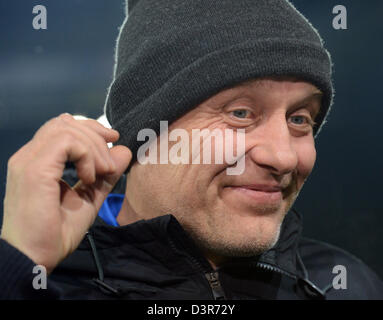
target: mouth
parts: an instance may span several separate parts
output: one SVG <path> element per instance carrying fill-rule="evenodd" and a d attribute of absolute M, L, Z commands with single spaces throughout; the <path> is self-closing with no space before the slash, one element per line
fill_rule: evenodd
<path fill-rule="evenodd" d="M 283 199 L 283 193 L 284 187 L 277 185 L 270 185 L 261 184 L 257 185 L 251 185 L 229 186 L 224 187 L 229 191 L 235 192 L 237 196 L 240 196 L 256 202 L 259 204 L 276 204 L 280 203 Z"/>

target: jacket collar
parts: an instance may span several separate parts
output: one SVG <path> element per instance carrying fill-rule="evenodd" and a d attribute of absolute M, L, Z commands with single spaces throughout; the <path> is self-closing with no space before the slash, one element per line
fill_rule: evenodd
<path fill-rule="evenodd" d="M 273 265 L 282 270 L 290 273 L 297 276 L 299 273 L 297 266 L 297 259 L 299 239 L 300 239 L 302 232 L 302 216 L 294 209 L 289 211 L 284 220 L 281 226 L 280 236 L 278 241 L 276 245 L 271 249 L 262 254 L 260 258 L 260 262 L 264 262 Z"/>
<path fill-rule="evenodd" d="M 211 266 L 192 240 L 174 216 L 170 215 L 166 215 L 147 220 L 141 220 L 125 226 L 117 227 L 110 226 L 98 217 L 92 227 L 91 231 L 99 248 L 106 248 L 123 246 L 129 244 L 139 247 L 143 243 L 150 241 L 162 242 L 164 248 L 169 248 L 177 257 L 186 259 L 197 268 L 201 271 L 208 272 L 212 271 Z M 299 277 L 301 273 L 297 265 L 297 253 L 299 240 L 302 230 L 302 219 L 299 213 L 292 209 L 285 217 L 281 227 L 279 239 L 275 246 L 271 249 L 259 256 L 247 258 L 235 258 L 227 264 L 234 267 L 236 265 L 241 266 L 251 265 L 260 262 L 281 270 L 295 276 Z M 169 260 L 168 263 L 170 263 L 175 260 Z"/>

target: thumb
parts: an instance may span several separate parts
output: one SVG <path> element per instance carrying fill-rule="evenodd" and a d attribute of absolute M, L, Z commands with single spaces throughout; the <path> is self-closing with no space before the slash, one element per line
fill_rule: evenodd
<path fill-rule="evenodd" d="M 114 186 L 125 171 L 129 165 L 132 159 L 132 153 L 129 148 L 126 147 L 122 145 L 117 145 L 110 149 L 110 154 L 113 161 L 116 166 L 116 169 L 114 173 L 107 176 L 105 178 L 108 182 L 109 183 Z"/>

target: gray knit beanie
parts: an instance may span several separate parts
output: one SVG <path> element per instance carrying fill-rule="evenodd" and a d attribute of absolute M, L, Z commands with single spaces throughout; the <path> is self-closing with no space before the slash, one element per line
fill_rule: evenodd
<path fill-rule="evenodd" d="M 318 33 L 304 17 L 287 0 L 128 0 L 126 11 L 126 18 L 121 28 L 117 42 L 114 78 L 109 90 L 105 107 L 107 118 L 112 127 L 120 132 L 120 140 L 116 143 L 128 146 L 135 157 L 141 142 L 137 141 L 137 133 L 144 128 L 151 128 L 159 135 L 160 121 L 165 120 L 170 124 L 184 114 L 216 93 L 246 80 L 262 77 L 283 75 L 296 77 L 309 82 L 318 87 L 324 94 L 320 113 L 316 119 L 317 124 L 313 132 L 317 134 L 325 119 L 332 102 L 333 91 L 331 79 L 331 59 Z"/>

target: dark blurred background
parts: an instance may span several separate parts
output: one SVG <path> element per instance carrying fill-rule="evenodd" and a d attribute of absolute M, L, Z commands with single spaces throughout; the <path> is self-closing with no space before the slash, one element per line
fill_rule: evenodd
<path fill-rule="evenodd" d="M 317 163 L 295 206 L 304 215 L 304 235 L 328 242 L 349 251 L 364 261 L 383 278 L 383 238 L 380 233 L 383 221 L 382 186 L 383 179 L 381 129 L 383 114 L 382 98 L 383 48 L 383 0 L 364 1 L 360 0 L 328 0 L 322 1 L 292 0 L 296 7 L 308 18 L 321 34 L 334 61 L 335 103 L 328 122 L 317 139 Z M 112 78 L 114 58 L 114 47 L 119 28 L 124 16 L 124 5 L 122 0 L 80 0 L 52 1 L 0 0 L 0 204 L 3 209 L 8 158 L 30 139 L 34 133 L 45 121 L 64 112 L 96 118 L 102 114 L 106 92 Z M 32 8 L 39 4 L 47 7 L 48 30 L 34 30 L 32 26 Z M 347 8 L 347 30 L 335 30 L 332 26 L 332 8 L 340 3 Z"/>

